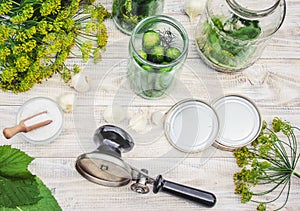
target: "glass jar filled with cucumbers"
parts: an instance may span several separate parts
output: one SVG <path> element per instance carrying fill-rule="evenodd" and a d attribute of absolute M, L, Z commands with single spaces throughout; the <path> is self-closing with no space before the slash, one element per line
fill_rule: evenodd
<path fill-rule="evenodd" d="M 127 34 L 131 34 L 132 31 L 137 24 L 142 20 L 147 17 L 155 15 L 159 15 L 163 13 L 164 1 L 165 0 L 113 0 L 112 13 L 113 19 L 118 29 Z"/>
<path fill-rule="evenodd" d="M 285 0 L 271 0 L 267 1 L 247 0 L 207 0 L 204 14 L 201 17 L 196 29 L 196 44 L 201 57 L 209 66 L 219 71 L 226 72 L 234 72 L 245 69 L 254 63 L 261 55 L 266 45 L 266 41 L 279 29 L 283 22 L 286 10 L 286 5 Z"/>
<path fill-rule="evenodd" d="M 186 59 L 188 51 L 188 43 L 189 41 L 187 33 L 182 25 L 176 20 L 170 17 L 161 15 L 157 16 L 152 16 L 145 19 L 138 24 L 132 33 L 129 46 L 128 77 L 132 88 L 134 92 L 144 98 L 151 99 L 164 97 L 167 94 L 177 74 L 182 67 L 183 64 Z"/>

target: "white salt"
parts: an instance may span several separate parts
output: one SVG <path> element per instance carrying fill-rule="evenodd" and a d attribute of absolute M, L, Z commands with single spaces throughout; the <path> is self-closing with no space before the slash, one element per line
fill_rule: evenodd
<path fill-rule="evenodd" d="M 47 120 L 51 120 L 51 119 L 47 113 L 43 113 L 41 114 L 40 114 L 32 118 L 27 120 L 24 123 L 26 127 L 27 125 L 27 127 L 35 125 L 35 124 L 43 122 Z M 45 112 L 47 112 L 46 110 Z"/>
<path fill-rule="evenodd" d="M 50 124 L 33 130 L 29 132 L 23 134 L 28 141 L 38 143 L 49 142 L 56 138 L 60 133 L 62 129 L 63 121 L 63 115 L 60 109 L 56 103 L 50 99 L 42 97 L 37 97 L 39 98 L 34 98 L 26 102 L 20 109 L 17 119 L 18 123 L 22 120 L 34 115 L 42 112 L 47 110 L 47 113 L 37 116 L 29 120 L 25 121 L 25 125 L 31 125 L 47 120 L 53 120 Z"/>

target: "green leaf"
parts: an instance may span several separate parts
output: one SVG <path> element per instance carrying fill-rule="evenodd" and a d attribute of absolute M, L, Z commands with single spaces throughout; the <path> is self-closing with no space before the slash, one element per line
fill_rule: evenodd
<path fill-rule="evenodd" d="M 257 28 L 249 26 L 245 26 L 238 29 L 230 34 L 229 35 L 234 38 L 236 38 L 242 40 L 251 40 L 257 38 L 261 32 L 260 28 Z"/>
<path fill-rule="evenodd" d="M 10 146 L 6 145 L 4 146 L 0 146 L 0 211 L 26 210 L 31 211 L 41 211 L 39 210 L 48 211 L 60 211 L 61 209 L 51 192 L 43 183 L 39 178 L 31 174 L 32 173 L 28 170 L 28 166 L 33 159 L 25 153 L 18 149 L 13 148 Z"/>
<path fill-rule="evenodd" d="M 11 208 L 1 207 L 0 205 L 0 211 L 14 211 L 18 210 L 25 211 L 60 211 L 62 210 L 56 200 L 53 196 L 51 192 L 43 183 L 38 177 L 35 177 L 35 180 L 38 185 L 39 193 L 40 191 L 39 197 L 41 198 L 36 204 L 32 205 L 23 206 L 19 206 L 16 208 L 15 209 Z"/>
<path fill-rule="evenodd" d="M 14 179 L 2 177 L 0 175 L 0 206 L 2 206 L 12 208 L 16 208 L 17 206 L 24 205 L 29 205 L 37 203 L 40 199 L 39 194 L 38 183 L 33 179 Z"/>
<path fill-rule="evenodd" d="M 41 211 L 39 210 L 48 211 L 60 211 L 62 210 L 59 205 L 58 203 L 52 194 L 51 190 L 37 177 L 36 176 L 36 180 L 39 186 L 38 185 L 40 192 L 40 197 L 42 197 L 42 198 L 36 205 L 25 208 L 21 210 L 36 211 Z"/>
<path fill-rule="evenodd" d="M 28 166 L 30 163 L 34 158 L 33 158 L 29 156 L 25 153 L 18 149 L 12 148 L 11 146 L 5 145 L 4 146 L 0 146 L 0 176 L 5 177 L 24 178 L 28 178 L 32 177 L 32 175 L 28 170 Z"/>

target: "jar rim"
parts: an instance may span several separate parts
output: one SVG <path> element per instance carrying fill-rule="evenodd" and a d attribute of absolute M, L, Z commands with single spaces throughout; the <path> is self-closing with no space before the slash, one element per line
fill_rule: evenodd
<path fill-rule="evenodd" d="M 226 0 L 227 4 L 236 12 L 244 16 L 245 17 L 251 18 L 264 17 L 272 13 L 280 4 L 281 0 L 276 0 L 274 4 L 271 6 L 264 9 L 248 9 L 239 3 L 235 0 Z"/>
<path fill-rule="evenodd" d="M 151 66 L 155 68 L 165 68 L 170 66 L 175 65 L 181 62 L 183 57 L 185 57 L 186 54 L 188 50 L 189 40 L 187 32 L 181 23 L 175 19 L 169 16 L 163 15 L 153 15 L 155 16 L 150 16 L 144 19 L 138 23 L 131 34 L 130 43 L 131 46 L 135 55 L 136 56 L 137 56 L 140 61 L 147 65 Z M 139 30 L 139 29 L 143 27 L 144 23 L 153 20 L 155 23 L 157 19 L 158 20 L 167 23 L 172 26 L 178 31 L 182 38 L 183 44 L 183 49 L 179 57 L 167 64 L 160 64 L 154 63 L 144 59 L 138 54 L 133 42 L 134 42 L 134 36 Z"/>

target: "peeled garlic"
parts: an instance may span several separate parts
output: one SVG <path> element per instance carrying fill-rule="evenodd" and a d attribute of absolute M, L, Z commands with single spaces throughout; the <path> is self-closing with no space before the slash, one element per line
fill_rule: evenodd
<path fill-rule="evenodd" d="M 138 113 L 134 114 L 131 118 L 129 122 L 129 127 L 133 130 L 139 133 L 146 133 L 148 131 L 147 126 L 147 115 L 145 114 Z"/>
<path fill-rule="evenodd" d="M 83 73 L 79 73 L 74 75 L 73 74 L 71 81 L 70 86 L 74 88 L 76 91 L 81 92 L 87 92 L 90 88 L 88 76 Z"/>
<path fill-rule="evenodd" d="M 198 0 L 185 0 L 184 6 L 184 10 L 187 15 L 189 16 L 190 20 L 190 22 L 193 22 L 196 16 L 200 15 L 202 13 L 204 6 L 203 2 L 202 2 Z"/>
<path fill-rule="evenodd" d="M 61 95 L 57 98 L 57 102 L 61 107 L 64 112 L 69 112 L 73 110 L 73 106 L 75 97 L 75 94 L 71 93 L 65 93 Z"/>
<path fill-rule="evenodd" d="M 103 116 L 106 122 L 109 123 L 113 123 L 117 124 L 121 122 L 125 119 L 126 115 L 126 113 L 124 109 L 119 105 L 113 104 L 115 105 L 111 105 L 107 106 L 103 113 Z"/>
<path fill-rule="evenodd" d="M 164 114 L 162 112 L 158 111 L 156 112 L 154 112 L 151 117 L 151 122 L 156 125 L 158 126 L 162 125 L 163 121 Z"/>

